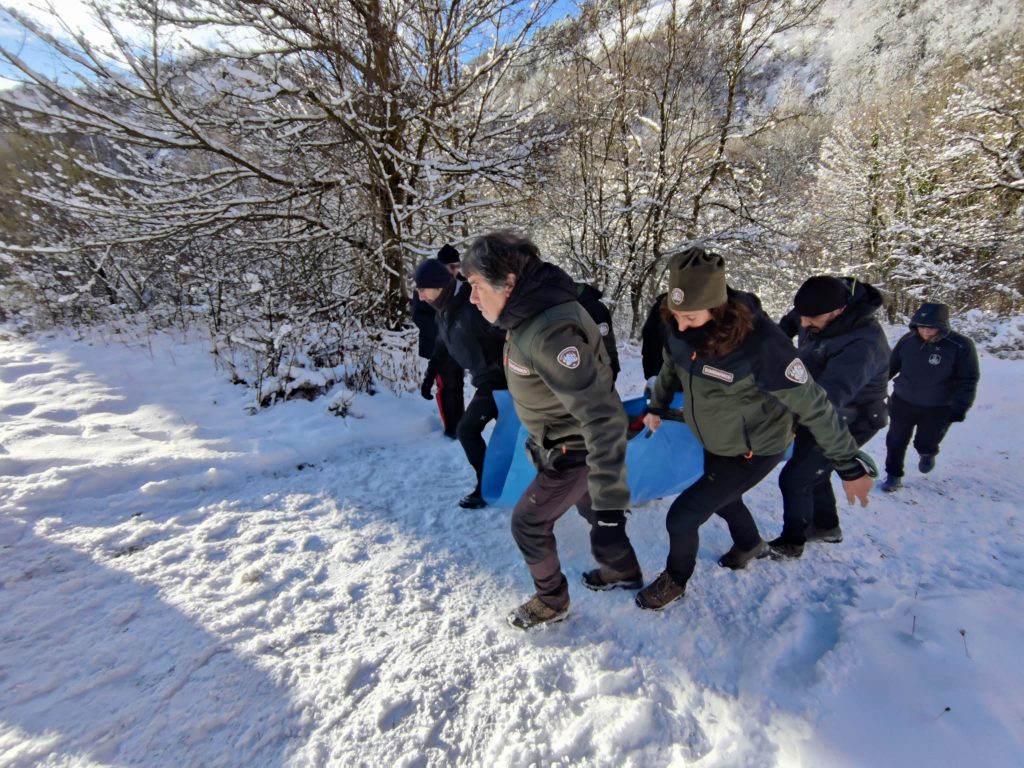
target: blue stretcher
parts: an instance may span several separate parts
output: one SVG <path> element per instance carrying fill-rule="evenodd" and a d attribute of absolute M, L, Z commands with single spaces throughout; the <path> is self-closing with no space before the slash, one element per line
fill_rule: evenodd
<path fill-rule="evenodd" d="M 655 434 L 645 430 L 629 439 L 626 456 L 627 474 L 633 504 L 679 494 L 703 475 L 703 448 L 684 423 L 665 419 Z M 527 434 L 516 413 L 510 396 L 506 390 L 497 390 L 494 394 L 499 414 L 487 448 L 482 480 L 482 493 L 489 504 L 501 507 L 513 507 L 537 473 L 525 449 Z M 625 401 L 624 406 L 630 421 L 642 413 L 646 405 L 646 399 L 642 397 Z M 681 395 L 677 395 L 671 406 L 674 410 L 681 408 Z"/>

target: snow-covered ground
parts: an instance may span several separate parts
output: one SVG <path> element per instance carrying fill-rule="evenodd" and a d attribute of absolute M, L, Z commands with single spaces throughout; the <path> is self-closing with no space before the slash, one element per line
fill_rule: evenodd
<path fill-rule="evenodd" d="M 758 561 L 745 573 L 719 569 L 714 559 L 730 545 L 724 525 L 715 520 L 703 530 L 700 563 L 685 600 L 658 615 L 638 611 L 629 593 L 588 593 L 576 580 L 591 563 L 585 526 L 572 512 L 558 524 L 559 542 L 574 601 L 568 622 L 527 635 L 507 627 L 503 615 L 531 592 L 528 576 L 508 530 L 508 510 L 463 511 L 454 503 L 472 484 L 460 447 L 442 438 L 432 406 L 416 396 L 358 396 L 347 420 L 328 414 L 325 401 L 286 403 L 251 417 L 246 392 L 219 377 L 203 344 L 158 337 L 143 345 L 40 336 L 0 340 L 0 765 L 11 766 L 591 765 L 596 766 L 1012 766 L 1024 762 L 1024 572 L 1021 362 L 983 357 L 980 396 L 966 423 L 954 426 L 934 473 L 923 479 L 910 462 L 905 491 L 844 512 L 844 544 L 814 546 L 797 562 Z M 664 565 L 666 500 L 636 508 L 629 528 L 648 578 Z M 748 497 L 765 535 L 778 534 L 781 503 L 772 477 Z M 626 355 L 623 388 L 628 395 L 639 389 L 638 361 Z M 885 456 L 881 435 L 869 446 L 879 461 Z"/>

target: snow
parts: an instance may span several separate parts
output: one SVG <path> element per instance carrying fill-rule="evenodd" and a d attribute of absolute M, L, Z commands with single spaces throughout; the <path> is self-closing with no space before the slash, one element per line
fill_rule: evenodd
<path fill-rule="evenodd" d="M 1024 755 L 1024 665 L 1019 650 L 1024 624 L 1021 451 L 1024 416 L 1017 393 L 1024 362 L 983 356 L 979 401 L 965 423 L 953 426 L 934 473 L 925 480 L 910 466 L 903 491 L 844 512 L 842 545 L 810 545 L 802 561 L 759 561 L 742 573 L 715 568 L 714 559 L 729 546 L 727 530 L 717 520 L 704 527 L 698 568 L 684 600 L 659 615 L 639 612 L 628 593 L 588 593 L 577 580 L 591 564 L 585 524 L 571 512 L 558 525 L 560 550 L 574 600 L 568 622 L 525 634 L 505 626 L 504 614 L 530 594 L 529 577 L 508 531 L 508 509 L 460 510 L 453 504 L 472 484 L 460 447 L 442 437 L 434 408 L 415 395 L 356 395 L 344 420 L 327 412 L 328 399 L 289 402 L 246 416 L 252 396 L 217 373 L 203 341 L 162 335 L 147 339 L 61 336 L 2 337 L 0 359 L 0 763 L 6 766 L 253 766 L 390 765 L 1011 766 Z M 666 551 L 665 500 L 634 509 L 629 528 L 648 579 L 659 573 Z M 765 535 L 775 536 L 782 525 L 778 491 L 771 477 L 747 497 Z M 642 385 L 635 350 L 624 349 L 622 391 L 630 396 Z M 881 435 L 869 447 L 877 460 L 885 455 Z"/>

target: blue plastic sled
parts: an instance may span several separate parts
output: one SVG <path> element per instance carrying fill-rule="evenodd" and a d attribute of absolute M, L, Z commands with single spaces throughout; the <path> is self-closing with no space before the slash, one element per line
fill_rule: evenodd
<path fill-rule="evenodd" d="M 657 432 L 650 434 L 645 430 L 628 441 L 626 458 L 628 479 L 633 504 L 681 493 L 703 475 L 703 449 L 686 425 L 680 422 L 664 420 Z M 482 493 L 490 505 L 513 507 L 537 473 L 524 448 L 528 435 L 518 418 L 508 391 L 500 390 L 493 393 L 500 413 L 487 447 L 482 482 Z M 640 397 L 623 402 L 630 421 L 642 413 L 647 399 Z M 671 407 L 681 408 L 681 395 L 677 395 Z"/>

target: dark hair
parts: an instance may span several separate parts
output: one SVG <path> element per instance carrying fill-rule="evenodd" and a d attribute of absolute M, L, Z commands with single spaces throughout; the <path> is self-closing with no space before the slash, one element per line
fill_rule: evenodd
<path fill-rule="evenodd" d="M 700 351 L 715 357 L 721 357 L 737 349 L 754 327 L 754 315 L 747 305 L 730 296 L 726 302 L 709 310 L 715 326 L 706 343 Z M 659 310 L 662 321 L 671 326 L 675 325 L 676 321 L 666 301 L 662 301 Z"/>
<path fill-rule="evenodd" d="M 504 287 L 508 273 L 514 274 L 517 279 L 521 277 L 529 264 L 540 259 L 539 249 L 531 240 L 510 230 L 499 230 L 477 237 L 463 254 L 461 266 L 463 274 L 467 277 L 477 273 L 494 288 Z"/>

